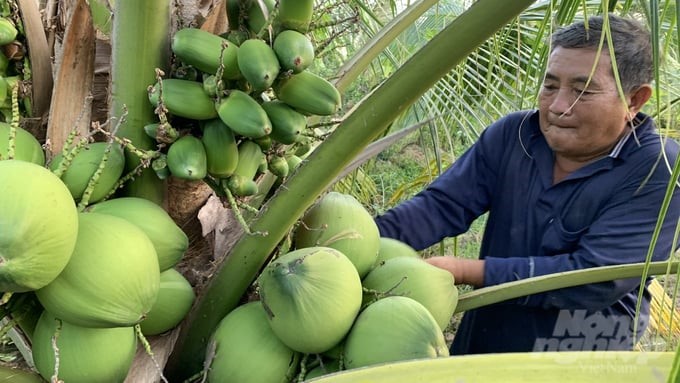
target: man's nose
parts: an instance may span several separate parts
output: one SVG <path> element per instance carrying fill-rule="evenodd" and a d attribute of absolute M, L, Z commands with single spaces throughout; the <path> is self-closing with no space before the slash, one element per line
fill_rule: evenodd
<path fill-rule="evenodd" d="M 570 114 L 576 100 L 573 96 L 571 89 L 563 88 L 562 87 L 557 89 L 552 98 L 549 108 L 549 112 L 559 115 Z"/>

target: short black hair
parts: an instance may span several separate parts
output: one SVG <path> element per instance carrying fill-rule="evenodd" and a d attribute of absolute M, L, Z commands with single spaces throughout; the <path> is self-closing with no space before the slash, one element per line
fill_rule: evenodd
<path fill-rule="evenodd" d="M 635 19 L 617 16 L 609 12 L 607 16 L 613 45 L 613 50 L 623 91 L 629 92 L 645 84 L 651 83 L 653 76 L 653 63 L 650 33 L 646 27 Z M 570 48 L 588 48 L 597 49 L 599 45 L 606 19 L 602 16 L 593 16 L 584 21 L 579 21 L 559 29 L 554 32 L 551 39 L 551 50 L 557 47 Z M 603 53 L 609 54 L 607 38 L 604 42 Z"/>

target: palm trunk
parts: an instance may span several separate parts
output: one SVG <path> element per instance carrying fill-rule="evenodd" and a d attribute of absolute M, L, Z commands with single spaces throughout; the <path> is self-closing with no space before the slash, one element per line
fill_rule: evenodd
<path fill-rule="evenodd" d="M 155 82 L 155 68 L 167 71 L 169 54 L 170 0 L 116 0 L 112 34 L 111 97 L 111 129 L 117 129 L 116 134 L 130 140 L 133 145 L 144 150 L 155 149 L 153 140 L 144 133 L 143 126 L 156 120 L 147 95 L 147 87 Z M 160 204 L 164 198 L 163 183 L 149 167 L 126 187 L 126 194 L 148 199 Z M 130 171 L 140 164 L 139 158 L 128 152 L 126 156 L 126 170 Z"/>

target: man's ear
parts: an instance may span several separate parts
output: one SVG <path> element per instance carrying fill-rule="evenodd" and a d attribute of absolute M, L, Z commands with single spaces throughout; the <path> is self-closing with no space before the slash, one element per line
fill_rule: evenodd
<path fill-rule="evenodd" d="M 633 116 L 641 110 L 644 105 L 650 98 L 652 94 L 652 89 L 650 84 L 644 84 L 631 92 L 629 96 L 630 98 L 630 102 L 628 106 L 630 112 Z"/>

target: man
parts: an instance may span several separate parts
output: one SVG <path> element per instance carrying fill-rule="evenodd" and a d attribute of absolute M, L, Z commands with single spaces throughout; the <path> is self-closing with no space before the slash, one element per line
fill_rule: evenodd
<path fill-rule="evenodd" d="M 538 111 L 513 112 L 489 126 L 474 145 L 437 179 L 418 195 L 376 218 L 382 236 L 400 239 L 419 250 L 466 231 L 474 219 L 488 211 L 488 218 L 478 261 L 445 256 L 428 258 L 429 263 L 452 272 L 457 283 L 483 287 L 535 276 L 599 266 L 645 262 L 678 149 L 677 143 L 667 142 L 656 133 L 653 120 L 639 111 L 650 97 L 653 68 L 649 33 L 637 22 L 609 14 L 608 18 L 615 55 L 610 56 L 606 36 L 604 48 L 598 51 L 607 18 L 593 17 L 586 23 L 577 23 L 554 32 L 545 78 L 540 91 Z M 512 300 L 466 312 L 456 333 L 451 349 L 452 354 L 525 351 L 632 349 L 632 340 L 645 328 L 649 308 L 649 293 L 643 293 L 641 322 L 634 324 L 640 277 L 556 290 Z M 680 210 L 677 188 L 654 249 L 653 260 L 667 260 L 675 245 L 673 241 Z M 615 56 L 621 85 L 618 89 L 612 62 Z"/>

